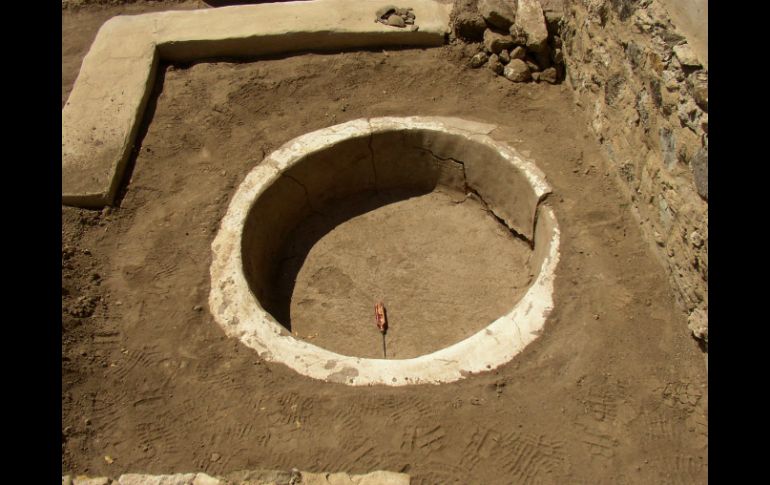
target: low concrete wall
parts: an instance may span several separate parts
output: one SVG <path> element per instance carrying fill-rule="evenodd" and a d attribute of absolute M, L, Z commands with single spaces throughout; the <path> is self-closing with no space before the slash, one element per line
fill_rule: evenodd
<path fill-rule="evenodd" d="M 450 6 L 428 0 L 410 0 L 416 17 L 414 25 L 402 29 L 373 21 L 382 3 L 354 0 L 316 0 L 310 1 L 228 7 L 188 11 L 176 11 L 115 17 L 103 25 L 82 64 L 78 78 L 62 111 L 62 200 L 64 204 L 86 207 L 102 207 L 113 202 L 134 143 L 154 79 L 158 60 L 188 61 L 220 57 L 251 57 L 305 50 L 333 50 L 390 46 L 442 46 L 449 29 Z"/>
<path fill-rule="evenodd" d="M 667 269 L 678 299 L 689 315 L 689 325 L 694 335 L 708 343 L 708 74 L 706 61 L 698 48 L 689 45 L 687 34 L 672 22 L 673 17 L 661 2 L 653 0 L 566 0 L 564 17 L 559 30 L 564 43 L 568 83 L 573 89 L 576 103 L 585 110 L 591 129 L 602 145 L 613 170 L 619 178 L 640 219 L 643 232 L 651 242 Z M 666 0 L 665 4 L 676 3 L 681 7 L 684 1 Z M 687 14 L 699 10 L 683 9 Z"/>

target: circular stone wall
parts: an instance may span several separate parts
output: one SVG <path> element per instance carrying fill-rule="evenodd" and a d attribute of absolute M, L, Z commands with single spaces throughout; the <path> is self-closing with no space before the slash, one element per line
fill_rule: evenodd
<path fill-rule="evenodd" d="M 495 126 L 451 118 L 385 118 L 352 121 L 313 132 L 292 140 L 266 158 L 247 175 L 232 200 L 212 246 L 210 309 L 228 336 L 237 337 L 266 360 L 284 363 L 298 372 L 314 378 L 354 385 L 399 385 L 448 382 L 500 366 L 510 360 L 538 336 L 552 307 L 553 274 L 558 260 L 559 231 L 552 210 L 541 202 L 551 190 L 540 170 L 510 147 L 489 137 Z M 294 337 L 264 309 L 271 306 L 273 279 L 283 243 L 300 222 L 321 207 L 362 192 L 408 189 L 429 192 L 438 186 L 476 195 L 509 231 L 528 242 L 533 250 L 530 262 L 535 278 L 519 302 L 511 301 L 511 310 L 469 337 L 435 352 L 408 359 L 370 359 L 338 354 Z M 335 322 L 323 322 L 332 328 Z"/>

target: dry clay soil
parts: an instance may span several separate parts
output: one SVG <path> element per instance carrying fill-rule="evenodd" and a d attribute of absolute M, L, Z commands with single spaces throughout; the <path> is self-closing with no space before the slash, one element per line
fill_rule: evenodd
<path fill-rule="evenodd" d="M 162 67 L 127 181 L 117 206 L 104 212 L 62 207 L 62 473 L 116 476 L 128 472 L 165 473 L 196 470 L 218 475 L 248 467 L 360 472 L 382 469 L 411 473 L 415 484 L 462 483 L 705 483 L 707 479 L 707 379 L 704 360 L 673 297 L 661 265 L 639 234 L 638 225 L 613 179 L 566 85 L 513 84 L 485 69 L 469 69 L 462 47 L 297 55 L 239 63 L 221 62 Z M 208 310 L 210 246 L 229 201 L 241 180 L 265 155 L 297 135 L 363 116 L 454 115 L 502 126 L 493 134 L 536 160 L 555 190 L 550 199 L 562 228 L 561 258 L 555 285 L 555 307 L 541 336 L 506 366 L 449 385 L 354 388 L 305 378 L 281 365 L 265 362 L 238 341 L 226 338 Z M 384 218 L 402 226 L 397 243 L 358 264 L 342 261 L 334 237 L 324 241 L 326 254 L 307 260 L 330 273 L 366 274 L 367 264 L 391 269 L 418 259 L 430 246 L 418 223 L 431 204 L 445 204 L 440 214 L 447 227 L 477 227 L 472 231 L 458 230 L 459 247 L 437 246 L 449 258 L 462 247 L 505 244 L 480 207 L 437 200 L 424 201 Z M 62 10 L 62 104 L 67 98 L 81 61 L 101 23 L 113 15 L 163 9 L 201 7 L 200 2 L 126 4 Z M 450 267 L 481 282 L 500 273 L 493 259 L 454 258 Z M 489 284 L 475 288 L 485 307 L 511 295 Z M 443 285 L 442 302 L 469 302 L 465 285 Z M 414 293 L 409 285 L 384 282 L 387 297 L 406 302 Z M 462 321 L 448 311 L 444 324 L 448 336 Z M 354 218 L 344 237 L 364 242 Z M 310 277 L 300 278 L 294 291 L 312 292 Z M 327 291 L 343 305 L 359 303 L 332 290 Z M 420 296 L 432 297 L 428 286 Z"/>

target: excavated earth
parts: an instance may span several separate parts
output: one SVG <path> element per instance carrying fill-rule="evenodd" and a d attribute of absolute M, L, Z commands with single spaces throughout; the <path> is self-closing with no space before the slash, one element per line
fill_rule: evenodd
<path fill-rule="evenodd" d="M 409 473 L 414 483 L 705 483 L 707 479 L 707 380 L 703 357 L 672 297 L 663 268 L 639 233 L 639 225 L 616 185 L 566 85 L 514 84 L 486 69 L 470 70 L 462 45 L 437 48 L 298 55 L 236 63 L 223 61 L 180 66 L 163 65 L 118 206 L 99 211 L 62 207 L 62 474 L 108 475 L 202 471 L 214 475 L 255 468 L 363 473 L 378 469 Z M 304 378 L 283 366 L 265 362 L 235 339 L 227 339 L 208 311 L 210 247 L 228 203 L 241 180 L 266 154 L 303 133 L 364 116 L 449 115 L 501 125 L 495 135 L 535 160 L 555 190 L 549 199 L 562 228 L 561 256 L 555 284 L 554 309 L 541 336 L 510 363 L 492 371 L 442 386 L 374 387 L 355 388 Z M 363 305 L 358 289 L 368 280 L 392 302 L 438 301 L 446 306 L 423 339 L 457 338 L 470 312 L 492 319 L 521 281 L 516 273 L 502 286 L 488 284 L 522 259 L 481 206 L 445 200 L 435 193 L 336 228 L 317 251 L 310 251 L 292 292 L 318 296 L 311 312 L 322 320 L 341 305 Z M 62 104 L 66 98 L 98 26 L 113 15 L 176 8 L 202 8 L 201 2 L 136 2 L 130 4 L 88 5 L 62 10 Z M 430 271 L 441 271 L 436 254 L 446 260 L 446 270 L 469 279 L 466 283 L 424 285 L 418 293 L 395 274 L 430 259 Z M 358 262 L 343 259 L 344 253 L 360 247 L 383 221 L 398 229 Z M 452 232 L 445 242 L 426 230 Z M 333 329 L 313 328 L 304 337 Z M 334 305 L 323 305 L 325 294 Z"/>

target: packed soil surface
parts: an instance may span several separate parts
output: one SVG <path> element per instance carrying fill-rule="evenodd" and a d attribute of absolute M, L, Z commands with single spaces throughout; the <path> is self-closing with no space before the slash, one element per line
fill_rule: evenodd
<path fill-rule="evenodd" d="M 376 195 L 365 193 L 339 201 L 300 224 L 286 242 L 277 279 L 278 306 L 266 308 L 297 337 L 337 353 L 367 358 L 412 358 L 442 349 L 476 333 L 510 310 L 523 295 L 532 279 L 529 261 L 532 251 L 526 242 L 516 237 L 477 200 L 447 189 L 420 195 L 402 191 L 383 191 Z M 379 301 L 386 306 L 388 326 L 385 349 L 374 319 L 374 304 Z"/>
<path fill-rule="evenodd" d="M 566 85 L 514 84 L 486 69 L 470 70 L 462 47 L 294 55 L 239 63 L 221 62 L 162 67 L 118 205 L 102 211 L 62 207 L 62 473 L 116 476 L 128 472 L 160 473 L 202 471 L 215 475 L 250 467 L 362 473 L 377 469 L 408 472 L 415 484 L 464 483 L 534 484 L 703 483 L 707 481 L 707 392 L 704 359 L 676 305 L 663 267 L 640 234 L 639 225 L 619 190 Z M 562 230 L 561 257 L 555 282 L 554 307 L 541 336 L 507 365 L 451 384 L 356 388 L 308 379 L 279 364 L 267 363 L 237 340 L 227 338 L 208 311 L 210 246 L 229 201 L 241 180 L 266 154 L 298 135 L 348 120 L 387 115 L 441 115 L 499 124 L 493 135 L 535 160 L 555 190 L 548 202 L 554 209 Z M 432 264 L 415 260 L 428 249 L 415 247 L 432 231 L 445 231 L 455 222 L 480 233 L 461 240 L 475 254 L 446 264 L 476 278 L 499 271 L 487 258 L 495 250 L 504 261 L 507 245 L 478 250 L 477 244 L 498 242 L 483 210 L 462 204 L 445 208 L 449 220 L 438 222 L 425 213 L 423 228 L 407 224 L 412 215 L 392 222 L 403 229 L 378 256 L 377 267 L 396 272 L 401 264 Z M 136 3 L 129 6 L 97 6 L 63 11 L 63 101 L 98 26 L 110 16 L 130 9 L 186 8 L 189 4 Z M 391 284 L 383 297 L 393 317 L 420 298 L 442 300 L 467 312 L 480 311 L 472 296 L 493 284 L 489 280 L 433 290 Z M 369 271 L 366 259 L 347 260 L 344 238 L 361 238 L 378 211 L 319 242 L 326 253 L 317 257 L 315 267 L 335 271 Z M 307 275 L 300 273 L 294 294 L 312 292 L 314 274 L 309 261 Z M 405 213 L 435 202 L 417 200 L 401 205 Z"/>

